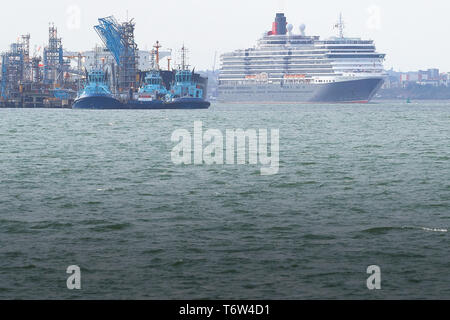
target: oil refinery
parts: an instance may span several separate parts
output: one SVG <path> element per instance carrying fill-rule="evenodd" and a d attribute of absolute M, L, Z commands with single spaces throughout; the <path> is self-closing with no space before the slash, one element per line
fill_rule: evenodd
<path fill-rule="evenodd" d="M 104 73 L 103 84 L 114 98 L 120 101 L 122 106 L 135 106 L 134 100 L 138 100 L 140 91 L 147 85 L 148 73 L 154 74 L 156 70 L 161 76 L 161 85 L 167 89 L 168 96 L 163 98 L 172 101 L 183 97 L 176 94 L 175 82 L 177 81 L 177 73 L 182 72 L 192 75 L 190 83 L 186 83 L 180 90 L 188 98 L 202 98 L 207 96 L 207 79 L 192 71 L 188 70 L 184 58 L 187 51 L 183 45 L 182 54 L 182 60 L 178 66 L 172 66 L 172 50 L 162 50 L 159 41 L 151 51 L 140 50 L 135 40 L 135 23 L 133 19 L 121 22 L 112 16 L 98 19 L 98 23 L 94 28 L 102 42 L 102 46 L 96 46 L 94 50 L 85 52 L 68 51 L 63 48 L 63 40 L 59 36 L 57 26 L 50 24 L 48 34 L 48 42 L 43 49 L 36 48 L 32 54 L 30 50 L 30 34 L 20 36 L 17 42 L 10 45 L 9 50 L 1 53 L 0 107 L 13 108 L 71 108 L 89 84 L 89 75 L 91 71 Z M 160 68 L 160 62 L 163 58 L 167 58 L 167 66 Z"/>

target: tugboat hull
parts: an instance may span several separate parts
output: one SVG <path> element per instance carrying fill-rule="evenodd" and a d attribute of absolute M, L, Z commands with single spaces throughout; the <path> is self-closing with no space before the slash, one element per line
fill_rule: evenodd
<path fill-rule="evenodd" d="M 91 97 L 87 97 L 81 98 L 75 101 L 72 107 L 74 109 L 112 110 L 119 110 L 123 109 L 134 110 L 153 110 L 176 109 L 207 109 L 210 107 L 210 103 L 202 99 L 192 98 L 183 98 L 175 100 L 171 102 L 164 102 L 159 100 L 153 101 L 139 101 L 133 100 L 126 103 L 125 104 L 114 98 L 103 96 L 93 96 Z"/>
<path fill-rule="evenodd" d="M 98 109 L 102 110 L 113 109 L 124 109 L 124 105 L 118 100 L 112 97 L 104 96 L 90 96 L 88 97 L 83 97 L 79 99 L 75 100 L 75 101 L 72 107 L 74 109 Z"/>
<path fill-rule="evenodd" d="M 172 102 L 168 103 L 173 109 L 207 109 L 210 107 L 211 103 L 203 99 L 195 98 L 181 98 L 177 99 Z"/>
<path fill-rule="evenodd" d="M 125 109 L 153 110 L 174 109 L 208 109 L 210 106 L 210 102 L 206 101 L 202 99 L 194 98 L 181 98 L 170 102 L 156 101 L 130 101 L 125 105 Z"/>

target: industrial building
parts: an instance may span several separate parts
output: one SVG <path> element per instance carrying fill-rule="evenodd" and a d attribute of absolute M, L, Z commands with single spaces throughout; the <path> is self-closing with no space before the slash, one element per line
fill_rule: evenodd
<path fill-rule="evenodd" d="M 10 49 L 11 50 L 1 53 L 0 107 L 63 107 L 69 105 L 70 101 L 75 95 L 83 74 L 81 69 L 72 68 L 71 63 L 71 57 L 65 57 L 63 52 L 62 39 L 58 37 L 58 33 L 57 29 L 54 25 L 50 25 L 48 43 L 44 49 L 42 56 L 35 55 L 31 56 L 30 51 L 30 41 L 31 37 L 29 34 L 21 36 L 18 42 L 11 44 Z"/>
<path fill-rule="evenodd" d="M 38 53 L 30 54 L 30 42 L 31 36 L 27 34 L 20 37 L 17 43 L 13 43 L 8 50 L 1 54 L 0 93 L 0 107 L 70 107 L 77 94 L 83 86 L 87 70 L 101 66 L 109 70 L 112 92 L 117 93 L 135 91 L 139 88 L 143 72 L 155 67 L 155 49 L 159 54 L 159 59 L 167 58 L 168 65 L 167 69 L 171 69 L 170 62 L 171 50 L 160 50 L 160 45 L 152 51 L 139 50 L 134 38 L 135 24 L 133 20 L 119 23 L 113 16 L 98 19 L 99 24 L 94 27 L 102 42 L 102 46 L 98 46 L 91 51 L 83 52 L 64 50 L 62 38 L 58 35 L 58 28 L 51 23 L 48 30 L 48 42 L 40 56 Z"/>

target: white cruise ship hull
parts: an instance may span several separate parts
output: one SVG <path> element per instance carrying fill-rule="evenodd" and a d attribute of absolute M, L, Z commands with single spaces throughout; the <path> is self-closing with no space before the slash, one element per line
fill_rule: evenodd
<path fill-rule="evenodd" d="M 340 81 L 322 84 L 288 84 L 290 85 L 270 84 L 238 85 L 234 86 L 226 85 L 219 86 L 219 94 L 218 101 L 226 103 L 324 103 L 368 103 L 374 96 L 384 83 L 384 78 L 380 77 L 372 77 L 363 79 Z"/>

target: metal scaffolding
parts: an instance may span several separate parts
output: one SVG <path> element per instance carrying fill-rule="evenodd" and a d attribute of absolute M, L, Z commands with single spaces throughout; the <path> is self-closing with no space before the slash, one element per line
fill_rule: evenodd
<path fill-rule="evenodd" d="M 134 38 L 135 23 L 131 19 L 131 21 L 123 23 L 121 27 L 121 34 L 124 47 L 121 58 L 122 63 L 119 67 L 119 85 L 122 90 L 136 89 L 137 85 L 137 67 L 138 63 L 137 50 L 137 45 Z"/>
<path fill-rule="evenodd" d="M 134 38 L 135 23 L 131 20 L 121 24 L 112 16 L 99 19 L 99 25 L 94 27 L 102 41 L 114 56 L 118 69 L 118 88 L 120 92 L 126 92 L 130 90 L 136 89 L 138 85 L 137 81 L 138 67 L 138 48 Z"/>
<path fill-rule="evenodd" d="M 2 74 L 1 87 L 1 95 L 4 100 L 9 96 L 20 91 L 23 83 L 25 79 L 24 74 L 25 66 L 24 59 L 27 54 L 25 45 L 21 42 L 11 44 L 10 51 L 2 53 L 2 69 L 1 76 Z M 28 58 L 29 56 L 29 50 L 28 52 Z"/>
<path fill-rule="evenodd" d="M 48 46 L 44 50 L 43 56 L 44 70 L 44 83 L 52 85 L 62 84 L 64 80 L 63 76 L 61 74 L 64 68 L 64 63 L 62 41 L 57 35 L 57 29 L 52 23 L 49 28 L 49 41 Z"/>
<path fill-rule="evenodd" d="M 40 66 L 42 59 L 41 57 L 33 57 L 31 62 L 32 74 L 32 82 L 35 83 L 40 83 L 42 80 L 42 74 Z"/>
<path fill-rule="evenodd" d="M 36 51 L 32 56 L 30 53 L 30 34 L 22 35 L 16 43 L 11 44 L 10 49 L 6 52 L 2 53 L 0 57 L 1 66 L 0 95 L 0 107 L 60 107 L 69 105 L 69 101 L 73 99 L 79 86 L 79 80 L 83 73 L 80 69 L 82 56 L 78 53 L 78 69 L 71 68 L 71 60 L 64 57 L 61 38 L 58 38 L 57 30 L 54 25 L 50 25 L 49 30 L 49 41 L 48 46 L 44 48 L 43 57 L 37 56 Z"/>
<path fill-rule="evenodd" d="M 22 35 L 21 37 L 22 41 L 21 41 L 23 57 L 24 68 L 23 73 L 23 77 L 24 81 L 31 81 L 32 79 L 32 69 L 30 55 L 30 34 L 26 34 L 28 35 Z"/>

